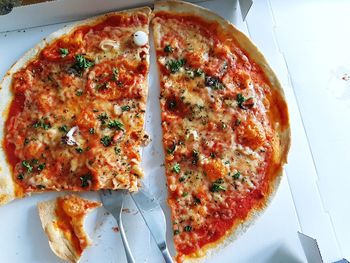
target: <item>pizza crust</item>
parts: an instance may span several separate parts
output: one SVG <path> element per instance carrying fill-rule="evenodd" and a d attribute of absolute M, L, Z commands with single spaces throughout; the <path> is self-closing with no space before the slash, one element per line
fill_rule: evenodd
<path fill-rule="evenodd" d="M 11 86 L 13 75 L 19 70 L 24 67 L 37 57 L 40 52 L 48 45 L 64 35 L 73 31 L 78 27 L 85 25 L 93 25 L 110 16 L 117 14 L 131 14 L 135 12 L 144 12 L 149 18 L 152 10 L 148 7 L 143 7 L 123 11 L 113 12 L 105 14 L 84 20 L 69 26 L 67 26 L 53 33 L 44 39 L 31 49 L 24 54 L 7 72 L 0 84 L 0 94 L 1 98 L 0 103 L 0 123 L 2 127 L 4 127 L 8 114 L 9 108 L 14 97 L 11 90 Z M 0 139 L 1 143 L 0 154 L 0 206 L 5 204 L 17 198 L 23 197 L 23 193 L 16 188 L 16 184 L 12 176 L 12 169 L 8 163 L 2 142 L 4 141 L 4 129 L 0 129 Z M 147 56 L 147 60 L 149 63 L 149 57 Z"/>
<path fill-rule="evenodd" d="M 277 168 L 274 172 L 270 186 L 270 193 L 264 199 L 262 203 L 258 207 L 251 210 L 246 220 L 235 225 L 219 240 L 204 247 L 194 255 L 190 255 L 184 258 L 184 262 L 193 262 L 202 261 L 205 254 L 206 258 L 210 253 L 217 253 L 220 247 L 224 247 L 235 240 L 249 228 L 264 211 L 272 200 L 276 193 L 283 174 L 283 166 L 287 161 L 287 157 L 291 142 L 291 136 L 288 111 L 286 106 L 286 112 L 284 113 L 287 118 L 285 127 L 281 128 L 278 122 L 275 126 L 276 137 L 273 141 L 274 155 L 273 159 L 278 160 L 278 164 Z M 284 102 L 286 101 L 283 89 L 277 77 L 264 56 L 248 37 L 239 30 L 232 24 L 218 15 L 209 10 L 196 5 L 180 1 L 160 1 L 155 3 L 154 13 L 165 11 L 174 14 L 178 14 L 194 16 L 198 16 L 207 21 L 219 23 L 222 28 L 222 32 L 228 33 L 236 40 L 239 45 L 249 56 L 252 60 L 260 66 L 270 83 L 271 88 L 279 94 Z M 155 39 L 159 39 L 159 32 L 154 28 Z"/>
<path fill-rule="evenodd" d="M 52 201 L 43 202 L 38 204 L 38 209 L 41 222 L 43 228 L 48 237 L 50 247 L 55 254 L 59 257 L 67 261 L 72 262 L 78 262 L 79 256 L 75 252 L 70 243 L 64 236 L 63 232 L 59 231 L 55 226 L 54 221 L 58 219 L 55 215 L 56 204 L 56 200 L 50 200 Z"/>
<path fill-rule="evenodd" d="M 43 229 L 48 237 L 50 247 L 55 254 L 59 257 L 69 262 L 79 262 L 80 256 L 75 250 L 72 244 L 65 236 L 63 231 L 58 228 L 56 223 L 58 219 L 56 215 L 57 201 L 57 199 L 38 203 L 38 209 L 39 215 Z M 94 203 L 98 206 L 102 204 L 82 199 L 77 197 L 85 202 L 89 202 Z M 75 198 L 78 196 L 69 195 L 71 196 L 65 196 L 65 198 L 69 198 L 73 197 Z M 85 213 L 87 213 L 92 209 L 88 209 Z M 91 244 L 91 240 L 87 240 L 89 241 L 89 245 Z M 83 230 L 82 228 L 83 233 L 86 235 Z"/>

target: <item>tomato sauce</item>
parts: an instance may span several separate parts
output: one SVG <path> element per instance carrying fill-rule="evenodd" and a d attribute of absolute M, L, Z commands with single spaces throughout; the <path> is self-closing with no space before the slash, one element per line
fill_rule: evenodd
<path fill-rule="evenodd" d="M 124 27 L 128 29 L 145 28 L 148 24 L 149 15 L 143 12 L 133 14 L 108 14 L 92 25 L 82 26 L 50 43 L 30 62 L 14 75 L 11 88 L 14 98 L 10 104 L 4 128 L 3 148 L 5 149 L 7 160 L 13 171 L 13 176 L 17 188 L 25 192 L 45 191 L 61 189 L 77 191 L 98 189 L 102 187 L 117 187 L 111 183 L 115 172 L 126 173 L 124 187 L 128 187 L 135 178 L 124 166 L 130 166 L 131 160 L 121 160 L 114 150 L 115 145 L 120 145 L 122 156 L 126 151 L 126 140 L 130 140 L 132 151 L 137 153 L 141 142 L 141 137 L 128 138 L 118 131 L 125 126 L 131 134 L 141 134 L 144 113 L 141 108 L 146 100 L 143 87 L 148 69 L 148 64 L 145 58 L 148 54 L 147 48 L 128 46 L 128 50 L 122 57 L 112 56 L 110 50 L 104 50 L 98 46 L 104 38 L 120 42 L 130 42 L 130 34 Z M 138 119 L 130 126 L 114 114 L 114 105 L 127 109 L 123 115 L 136 114 Z M 72 134 L 80 137 L 81 141 L 68 145 L 66 135 L 76 125 L 79 129 Z M 108 165 L 101 165 L 103 157 L 102 152 L 109 157 L 108 162 L 115 165 L 108 171 Z M 99 182 L 102 173 L 105 181 L 109 175 L 111 181 L 101 186 Z M 86 49 L 86 42 L 92 43 L 93 47 L 90 51 Z M 135 54 L 140 54 L 144 59 L 135 60 Z M 47 185 L 42 185 L 40 179 L 46 178 Z M 104 114 L 108 117 L 104 120 L 99 117 Z M 88 78 L 90 73 L 98 76 Z M 115 73 L 114 67 L 120 70 Z"/>
<path fill-rule="evenodd" d="M 23 94 L 16 94 L 13 100 L 10 105 L 8 115 L 8 117 L 5 123 L 5 128 L 3 129 L 8 129 L 7 132 L 11 132 L 12 128 L 13 128 L 11 124 L 12 120 L 12 118 L 14 118 L 22 111 L 24 107 L 25 97 Z M 19 158 L 16 156 L 15 151 L 15 145 L 7 140 L 6 141 L 6 136 L 3 142 L 3 146 L 7 154 L 7 159 L 12 168 L 19 162 Z"/>
<path fill-rule="evenodd" d="M 219 63 L 213 69 L 208 65 L 200 65 L 200 54 L 193 52 L 185 53 L 186 64 L 196 68 L 202 68 L 206 74 L 215 75 L 219 74 L 218 68 L 223 61 L 227 62 L 229 74 L 233 74 L 235 84 L 240 87 L 242 93 L 245 88 L 244 83 L 248 76 L 257 84 L 263 87 L 267 100 L 272 104 L 267 119 L 279 122 L 283 129 L 289 126 L 288 113 L 286 103 L 279 93 L 270 88 L 271 84 L 261 67 L 239 46 L 238 42 L 231 37 L 227 37 L 227 33 L 221 31 L 217 22 L 208 22 L 198 17 L 191 15 L 183 15 L 172 14 L 164 11 L 156 14 L 156 18 L 160 18 L 166 25 L 173 23 L 174 27 L 179 26 L 174 38 L 179 35 L 179 43 L 168 37 L 168 32 L 164 30 L 160 46 L 175 44 L 181 46 L 183 36 L 179 33 L 182 28 L 196 28 L 202 36 L 213 41 L 215 48 L 219 42 L 226 44 L 237 58 L 233 60 L 223 49 L 208 55 L 217 57 Z M 198 228 L 195 227 L 185 234 L 180 233 L 182 242 L 175 242 L 178 253 L 177 261 L 182 261 L 183 255 L 195 255 L 198 250 L 218 241 L 233 230 L 235 226 L 248 219 L 252 209 L 262 209 L 271 190 L 271 184 L 281 167 L 281 164 L 274 164 L 273 148 L 266 148 L 264 164 L 257 168 L 256 172 L 262 178 L 252 191 L 245 193 L 241 197 L 237 197 L 235 192 L 226 191 L 224 196 L 226 196 L 225 202 L 230 207 L 209 206 L 205 224 Z M 166 102 L 163 106 L 162 121 L 181 123 L 181 119 L 188 118 L 186 110 L 187 106 L 178 102 L 174 94 L 169 97 L 165 97 Z M 247 141 L 247 146 L 254 148 L 260 147 L 262 138 L 266 142 L 271 142 L 272 136 L 267 132 L 264 137 L 258 137 L 259 129 L 249 127 Z M 183 208 L 180 204 L 178 191 L 174 192 L 169 191 L 168 203 L 172 208 L 173 220 L 181 218 L 180 214 Z M 211 166 L 203 168 L 207 173 L 206 180 L 216 181 L 224 176 L 215 171 L 225 171 L 225 168 L 215 169 Z M 165 160 L 180 163 L 184 160 L 191 159 L 191 153 L 185 154 L 175 154 Z M 164 131 L 166 138 L 164 145 L 170 149 L 172 142 L 171 138 L 176 138 L 177 134 L 171 136 L 169 133 L 174 132 L 166 125 Z M 233 130 L 241 129 L 244 135 L 249 124 L 241 121 L 234 117 Z M 219 131 L 215 120 L 205 124 L 205 131 L 214 134 Z M 265 120 L 259 109 L 254 108 L 250 111 L 261 123 Z M 204 141 L 199 151 L 209 156 L 208 151 L 216 145 L 208 147 Z M 158 63 L 162 74 L 171 78 L 169 71 L 165 66 Z M 230 95 L 234 101 L 238 93 L 228 90 L 223 93 L 229 99 Z M 167 53 L 162 49 L 157 48 L 157 57 L 167 57 Z M 216 152 L 211 154 L 220 156 L 223 147 L 216 147 Z M 243 75 L 237 75 L 239 71 L 248 72 L 247 76 Z M 184 169 L 194 166 L 186 164 Z M 164 84 L 161 80 L 161 85 L 165 91 Z M 168 184 L 173 183 L 168 177 Z M 174 105 L 182 106 L 175 109 Z M 218 142 L 224 138 L 217 138 Z M 175 57 L 179 54 L 170 54 Z M 182 85 L 186 88 L 186 82 Z M 180 177 L 182 181 L 187 180 Z M 219 109 L 211 108 L 215 111 Z"/>
<path fill-rule="evenodd" d="M 80 240 L 79 239 L 75 233 L 72 224 L 72 218 L 64 211 L 63 207 L 65 200 L 61 198 L 57 198 L 57 206 L 55 211 L 57 218 L 57 225 L 64 233 L 67 239 L 71 241 L 76 252 L 81 256 L 82 252 L 86 246 L 87 244 L 85 246 L 81 246 Z"/>

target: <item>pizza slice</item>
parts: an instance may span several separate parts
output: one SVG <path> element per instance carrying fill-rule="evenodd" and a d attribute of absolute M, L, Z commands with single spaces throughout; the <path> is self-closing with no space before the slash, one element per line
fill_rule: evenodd
<path fill-rule="evenodd" d="M 106 189 L 126 189 L 133 191 L 138 190 L 138 180 L 143 174 L 140 168 L 140 148 L 147 138 L 143 130 L 149 65 L 149 46 L 148 42 L 150 9 L 146 7 L 102 15 L 62 29 L 51 35 L 25 54 L 7 73 L 2 83 L 0 109 L 2 113 L 0 120 L 3 128 L 0 132 L 0 139 L 3 145 L 0 156 L 0 205 L 15 198 L 24 196 L 34 192 L 67 190 L 78 191 Z"/>
<path fill-rule="evenodd" d="M 265 208 L 275 192 L 281 178 L 283 165 L 286 161 L 290 143 L 288 111 L 283 92 L 279 82 L 263 56 L 247 37 L 239 31 L 231 24 L 214 13 L 194 5 L 177 1 L 164 1 L 155 3 L 154 17 L 152 21 L 161 88 L 160 96 L 163 136 L 166 160 L 166 171 L 168 191 L 168 202 L 171 209 L 177 260 L 181 261 L 204 255 L 207 249 L 217 245 L 229 237 L 234 238 L 245 229 L 261 211 Z"/>
<path fill-rule="evenodd" d="M 71 262 L 78 262 L 83 252 L 91 243 L 91 242 L 84 230 L 84 217 L 94 208 L 101 206 L 100 202 L 90 201 L 82 198 L 76 195 L 67 195 L 63 197 L 58 197 L 57 199 L 38 203 L 38 210 L 42 226 L 49 239 L 49 244 L 52 250 L 56 255 L 64 260 Z"/>

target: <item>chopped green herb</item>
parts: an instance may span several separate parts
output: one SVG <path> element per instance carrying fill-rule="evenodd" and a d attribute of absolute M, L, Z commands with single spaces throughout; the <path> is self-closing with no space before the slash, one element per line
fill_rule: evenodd
<path fill-rule="evenodd" d="M 95 129 L 93 128 L 89 128 L 89 133 L 91 134 L 95 134 Z"/>
<path fill-rule="evenodd" d="M 124 83 L 123 85 L 123 82 L 122 82 L 118 80 L 117 79 L 116 83 L 118 87 L 123 87 Z"/>
<path fill-rule="evenodd" d="M 121 150 L 120 148 L 115 147 L 114 149 L 116 154 L 120 154 Z"/>
<path fill-rule="evenodd" d="M 186 197 L 188 194 L 188 192 L 184 192 L 182 195 L 182 197 Z"/>
<path fill-rule="evenodd" d="M 215 158 L 216 157 L 216 153 L 212 152 L 210 152 L 210 156 L 211 158 Z"/>
<path fill-rule="evenodd" d="M 216 183 L 212 184 L 212 185 L 210 189 L 211 192 L 219 192 L 220 190 L 225 191 L 226 189 L 222 186 L 218 184 L 214 184 Z"/>
<path fill-rule="evenodd" d="M 112 120 L 114 121 L 110 121 L 107 126 L 109 126 L 107 127 L 111 129 L 116 128 L 118 130 L 124 130 L 124 126 L 122 122 L 121 124 L 121 122 L 117 120 Z"/>
<path fill-rule="evenodd" d="M 187 232 L 191 232 L 192 231 L 192 227 L 190 225 L 186 225 L 184 228 L 184 231 Z"/>
<path fill-rule="evenodd" d="M 80 154 L 81 153 L 83 152 L 83 149 L 80 147 L 76 148 L 75 147 L 76 152 Z"/>
<path fill-rule="evenodd" d="M 23 180 L 24 179 L 24 175 L 25 174 L 22 173 L 18 174 L 17 179 L 19 180 Z"/>
<path fill-rule="evenodd" d="M 51 124 L 47 123 L 44 123 L 43 126 L 44 129 L 47 130 L 51 128 Z"/>
<path fill-rule="evenodd" d="M 168 53 L 172 53 L 173 52 L 173 48 L 169 45 L 166 45 L 164 48 L 164 52 Z"/>
<path fill-rule="evenodd" d="M 201 201 L 197 196 L 193 196 L 195 206 L 196 204 L 200 204 L 201 202 Z"/>
<path fill-rule="evenodd" d="M 225 181 L 221 178 L 217 179 L 211 186 L 210 191 L 213 192 L 225 191 L 227 189 L 223 186 L 222 185 L 224 182 Z"/>
<path fill-rule="evenodd" d="M 176 235 L 180 234 L 180 231 L 178 230 L 174 230 L 174 235 Z"/>
<path fill-rule="evenodd" d="M 61 55 L 62 58 L 67 56 L 69 53 L 68 49 L 66 48 L 60 48 L 59 51 Z"/>
<path fill-rule="evenodd" d="M 121 109 L 124 113 L 124 111 L 129 111 L 130 110 L 130 106 L 126 105 L 124 106 L 122 106 Z"/>
<path fill-rule="evenodd" d="M 195 150 L 193 150 L 192 155 L 192 164 L 195 165 L 198 163 L 199 157 L 199 152 Z"/>
<path fill-rule="evenodd" d="M 194 72 L 191 70 L 186 70 L 186 74 L 189 78 L 194 79 Z"/>
<path fill-rule="evenodd" d="M 26 145 L 31 141 L 27 138 L 25 138 L 24 143 L 24 145 Z"/>
<path fill-rule="evenodd" d="M 41 128 L 45 130 L 47 130 L 51 128 L 51 124 L 46 122 L 45 123 L 46 118 L 43 118 L 39 120 L 32 125 L 34 129 L 35 128 Z"/>
<path fill-rule="evenodd" d="M 79 54 L 75 56 L 75 64 L 70 67 L 67 71 L 67 73 L 76 75 L 77 76 L 81 77 L 84 70 L 94 65 L 94 62 L 86 58 L 81 54 Z"/>
<path fill-rule="evenodd" d="M 205 79 L 205 85 L 209 87 L 214 90 L 221 90 L 225 88 L 224 84 L 217 78 L 216 77 L 206 76 Z"/>
<path fill-rule="evenodd" d="M 112 138 L 109 136 L 105 136 L 101 138 L 100 141 L 101 142 L 103 146 L 107 147 L 111 145 L 112 141 Z"/>
<path fill-rule="evenodd" d="M 241 174 L 239 173 L 241 172 L 237 172 L 233 175 L 233 179 L 235 179 L 235 180 L 239 179 Z"/>
<path fill-rule="evenodd" d="M 179 182 L 181 182 L 185 181 L 186 178 L 183 176 L 179 178 Z"/>
<path fill-rule="evenodd" d="M 80 177 L 81 183 L 81 187 L 86 188 L 84 187 L 88 187 L 92 180 L 92 175 L 89 173 L 86 174 L 81 176 Z"/>
<path fill-rule="evenodd" d="M 97 84 L 95 87 L 96 91 L 106 90 L 110 87 L 106 84 L 108 83 L 104 83 L 100 84 Z"/>
<path fill-rule="evenodd" d="M 66 125 L 62 125 L 64 126 L 60 126 L 59 129 L 58 127 L 59 131 L 66 133 L 68 132 L 68 129 Z"/>
<path fill-rule="evenodd" d="M 47 188 L 43 185 L 36 185 L 37 189 L 44 189 Z"/>
<path fill-rule="evenodd" d="M 82 96 L 83 92 L 82 90 L 77 90 L 75 94 L 77 95 L 75 96 Z"/>
<path fill-rule="evenodd" d="M 117 67 L 116 69 L 115 66 L 112 70 L 113 77 L 112 75 L 112 80 L 116 81 L 117 80 L 119 75 L 119 71 Z"/>
<path fill-rule="evenodd" d="M 174 172 L 178 174 L 179 172 L 180 174 L 180 165 L 177 163 L 175 163 L 172 169 Z"/>
<path fill-rule="evenodd" d="M 244 109 L 243 106 L 243 104 L 246 100 L 244 96 L 242 94 L 238 93 L 236 97 L 236 99 L 237 103 L 240 108 Z"/>
<path fill-rule="evenodd" d="M 196 69 L 192 72 L 194 72 L 194 76 L 197 77 L 201 76 L 205 73 L 200 69 Z"/>
<path fill-rule="evenodd" d="M 46 166 L 46 164 L 44 163 L 42 163 L 38 165 L 37 169 L 38 171 L 42 171 Z"/>
<path fill-rule="evenodd" d="M 100 120 L 100 121 L 102 125 L 106 124 L 106 122 L 109 118 L 107 114 L 105 113 L 100 113 L 102 114 L 98 115 L 97 119 Z"/>
<path fill-rule="evenodd" d="M 225 183 L 224 182 L 223 178 L 221 178 L 217 179 L 214 183 L 221 184 Z"/>
<path fill-rule="evenodd" d="M 238 95 L 237 93 L 236 99 L 238 106 L 242 109 L 246 110 L 253 107 L 254 106 L 254 102 L 253 98 L 250 98 L 246 99 L 243 95 L 239 93 Z"/>
<path fill-rule="evenodd" d="M 176 108 L 177 104 L 176 100 L 175 99 L 171 99 L 167 101 L 167 102 L 169 109 L 173 110 L 174 109 Z"/>
<path fill-rule="evenodd" d="M 27 172 L 32 172 L 33 168 L 33 166 L 31 166 L 29 162 L 27 160 L 23 160 L 22 162 L 22 166 L 27 169 Z"/>
<path fill-rule="evenodd" d="M 185 65 L 186 61 L 185 59 L 181 59 L 177 60 L 171 60 L 166 63 L 166 66 L 171 73 L 175 73 L 179 71 L 181 67 L 183 67 Z"/>
<path fill-rule="evenodd" d="M 88 59 L 84 56 L 80 54 L 79 54 L 75 56 L 76 63 L 75 64 L 78 68 L 83 69 L 83 70 L 93 66 L 94 64 L 94 62 Z"/>
<path fill-rule="evenodd" d="M 168 154 L 173 154 L 176 149 L 176 144 L 174 143 L 170 146 L 171 147 L 166 149 L 168 150 L 166 150 Z"/>

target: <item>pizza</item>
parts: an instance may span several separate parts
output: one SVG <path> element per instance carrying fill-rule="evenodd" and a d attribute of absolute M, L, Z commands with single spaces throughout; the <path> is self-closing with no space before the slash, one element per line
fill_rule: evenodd
<path fill-rule="evenodd" d="M 63 29 L 53 34 L 27 53 L 7 73 L 1 85 L 0 120 L 4 128 L 0 132 L 3 149 L 0 159 L 0 204 L 37 192 L 66 190 L 79 191 L 106 189 L 126 189 L 137 192 L 143 174 L 140 164 L 140 149 L 148 140 L 143 128 L 147 93 L 147 80 L 149 69 L 149 22 L 152 18 L 155 50 L 160 80 L 160 102 L 168 195 L 177 261 L 181 262 L 205 255 L 209 249 L 232 240 L 242 233 L 267 206 L 277 189 L 290 145 L 290 130 L 288 109 L 281 85 L 264 57 L 253 43 L 230 23 L 212 12 L 194 5 L 178 1 L 158 1 L 152 14 L 148 7 L 106 14 Z M 76 201 L 84 205 L 75 207 L 84 215 L 91 204 L 75 196 L 71 196 L 39 204 L 39 213 L 56 255 L 71 261 L 77 261 L 87 242 L 82 230 L 80 218 L 76 229 L 68 206 Z"/>
<path fill-rule="evenodd" d="M 219 244 L 229 237 L 233 238 L 243 231 L 268 203 L 275 191 L 281 178 L 282 167 L 285 162 L 290 143 L 288 111 L 281 86 L 265 59 L 248 38 L 227 21 L 203 8 L 194 5 L 176 1 L 156 2 L 152 21 L 157 59 L 160 75 L 160 99 L 168 194 L 168 203 L 171 209 L 175 244 L 178 262 L 204 255 L 207 249 Z"/>
<path fill-rule="evenodd" d="M 49 239 L 49 244 L 53 252 L 59 257 L 69 262 L 78 262 L 83 252 L 91 243 L 91 242 L 84 230 L 83 225 L 85 216 L 93 209 L 101 206 L 101 203 L 84 199 L 76 195 L 67 195 L 62 197 L 58 197 L 54 200 L 46 201 L 38 203 L 38 210 L 42 226 Z"/>
<path fill-rule="evenodd" d="M 151 9 L 146 7 L 126 11 L 110 13 L 84 21 L 78 24 L 65 28 L 54 33 L 23 56 L 7 73 L 1 85 L 2 100 L 0 106 L 3 113 L 0 120 L 4 128 L 0 134 L 4 152 L 0 158 L 0 203 L 3 204 L 15 198 L 24 196 L 34 192 L 70 190 L 75 191 L 82 191 L 104 189 L 127 189 L 135 192 L 138 188 L 138 181 L 143 175 L 140 165 L 140 147 L 145 143 L 147 136 L 143 131 L 147 92 L 147 81 L 149 62 L 148 30 Z"/>

